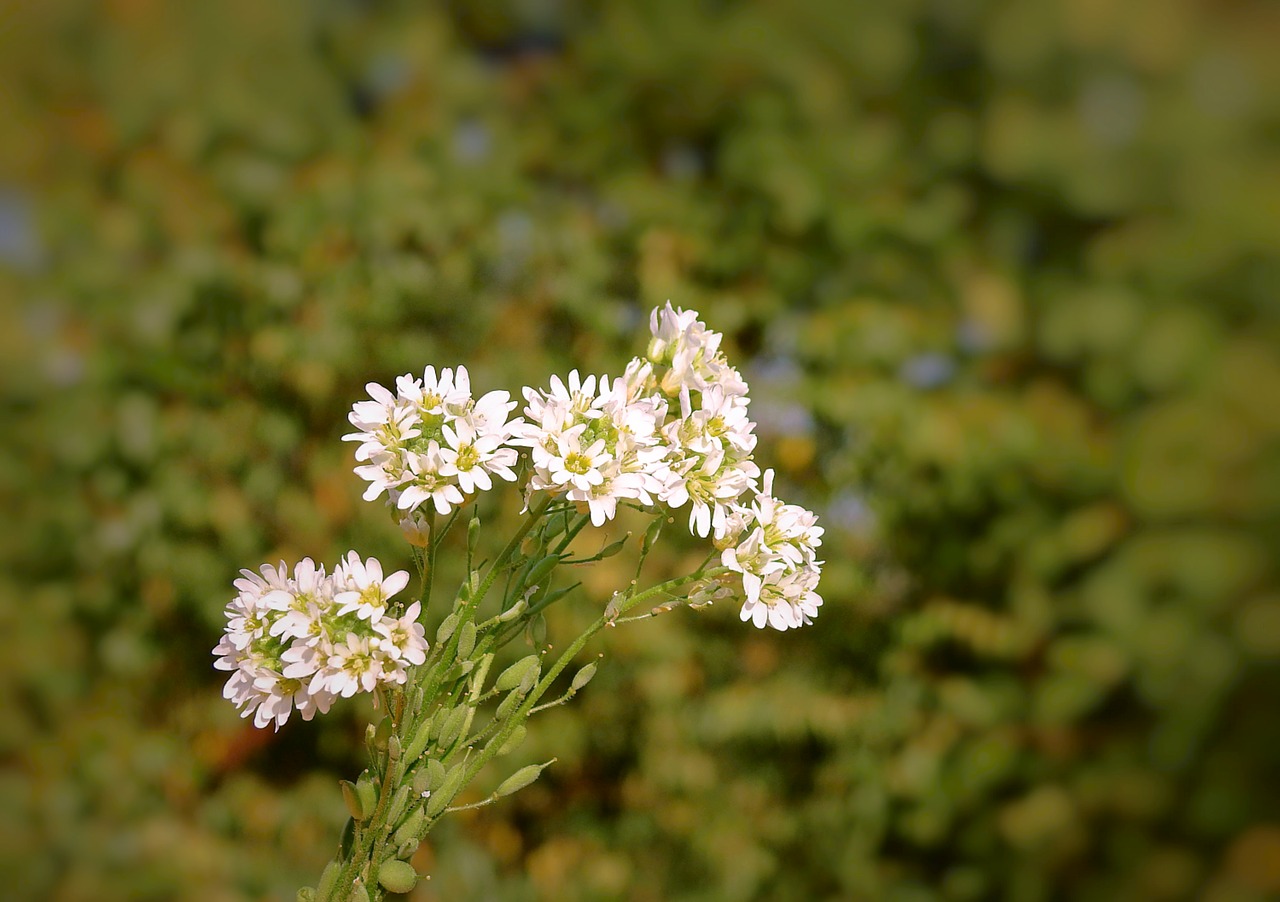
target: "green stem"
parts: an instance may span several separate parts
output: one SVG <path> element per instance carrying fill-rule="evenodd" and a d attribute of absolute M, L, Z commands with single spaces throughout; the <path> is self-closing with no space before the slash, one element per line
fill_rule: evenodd
<path fill-rule="evenodd" d="M 518 726 L 527 719 L 532 709 L 557 678 L 594 635 L 621 615 L 646 600 L 662 594 L 696 579 L 719 576 L 729 570 L 725 567 L 717 567 L 706 571 L 700 569 L 691 574 L 666 581 L 630 597 L 611 615 L 602 615 L 577 637 L 546 673 L 485 748 L 467 767 L 461 785 L 467 786 L 488 762 L 493 759 Z M 424 837 L 439 816 L 423 825 L 418 838 Z"/>

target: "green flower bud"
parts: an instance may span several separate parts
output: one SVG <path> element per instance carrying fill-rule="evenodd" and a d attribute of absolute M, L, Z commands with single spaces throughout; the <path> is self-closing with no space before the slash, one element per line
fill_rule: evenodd
<path fill-rule="evenodd" d="M 371 902 L 367 888 L 362 881 L 357 881 L 354 885 L 350 897 L 351 902 Z"/>
<path fill-rule="evenodd" d="M 425 770 L 428 777 L 428 781 L 426 786 L 424 786 L 424 791 L 429 791 L 433 792 L 437 789 L 444 783 L 446 776 L 446 770 L 444 764 L 438 759 L 432 759 L 426 763 Z"/>
<path fill-rule="evenodd" d="M 316 898 L 316 892 L 315 888 L 309 886 L 305 886 L 298 889 L 295 896 L 296 902 L 315 902 Z"/>

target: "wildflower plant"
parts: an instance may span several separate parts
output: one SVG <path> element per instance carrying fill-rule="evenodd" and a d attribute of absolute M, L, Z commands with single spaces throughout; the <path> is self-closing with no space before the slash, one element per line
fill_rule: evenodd
<path fill-rule="evenodd" d="M 568 701 L 592 680 L 597 664 L 581 666 L 558 698 L 543 700 L 590 639 L 605 626 L 642 619 L 681 605 L 703 607 L 717 601 L 739 601 L 742 620 L 783 631 L 809 624 L 818 613 L 821 530 L 813 513 L 773 497 L 773 471 L 761 472 L 752 457 L 756 443 L 746 384 L 720 351 L 721 338 L 690 312 L 667 305 L 651 313 L 649 347 L 617 376 L 551 376 L 548 388 L 524 388 L 522 416 L 506 390 L 474 397 L 465 366 L 398 377 L 394 391 L 372 382 L 349 414 L 358 475 L 368 483 L 365 500 L 385 498 L 406 539 L 421 582 L 418 598 L 408 598 L 409 571 L 386 573 L 380 561 L 351 552 L 329 570 L 307 558 L 293 566 L 268 564 L 237 579 L 215 666 L 231 672 L 223 694 L 259 727 L 283 725 L 295 709 L 304 720 L 328 711 L 337 698 L 374 692 L 384 716 L 366 732 L 371 766 L 341 789 L 350 814 L 338 851 L 315 886 L 299 890 L 299 899 L 363 901 L 410 890 L 419 877 L 408 860 L 437 821 L 451 811 L 487 804 L 533 783 L 547 764 L 519 768 L 479 803 L 453 805 L 458 796 L 489 763 L 520 745 L 532 714 Z M 624 506 L 653 517 L 636 549 L 636 578 L 604 600 L 598 617 L 556 657 L 532 653 L 494 674 L 497 652 L 519 635 L 542 635 L 544 612 L 578 585 L 557 586 L 558 567 L 591 563 L 623 551 L 631 534 L 592 556 L 576 556 L 569 547 L 582 530 L 613 520 Z M 641 589 L 644 562 L 674 512 L 687 509 L 689 531 L 709 542 L 708 555 L 694 571 Z M 430 606 L 440 542 L 463 517 L 467 521 L 466 576 L 431 642 L 421 621 Z M 523 488 L 523 520 L 504 546 L 480 565 L 481 522 L 470 502 L 504 481 Z"/>

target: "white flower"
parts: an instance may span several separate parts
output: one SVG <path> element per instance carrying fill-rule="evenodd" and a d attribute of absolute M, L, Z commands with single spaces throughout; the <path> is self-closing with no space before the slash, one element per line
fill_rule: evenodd
<path fill-rule="evenodd" d="M 385 577 L 379 561 L 350 552 L 331 575 L 309 558 L 300 561 L 290 577 L 284 565 L 262 567 L 260 573 L 245 571 L 235 582 L 238 593 L 227 605 L 227 630 L 213 651 L 217 670 L 231 671 L 223 693 L 241 709 L 242 716 L 253 715 L 255 726 L 283 725 L 295 709 L 305 720 L 328 710 L 335 697 L 373 689 L 380 683 L 403 683 L 407 680 L 406 666 L 423 663 L 427 647 L 422 626 L 415 622 L 421 608 L 415 601 L 400 617 L 386 613 L 390 599 L 408 584 L 408 573 L 402 570 Z"/>
<path fill-rule="evenodd" d="M 425 639 L 425 628 L 417 620 L 420 610 L 420 603 L 415 601 L 400 618 L 384 617 L 373 628 L 387 640 L 382 647 L 389 651 L 393 649 L 400 660 L 409 664 L 418 665 L 424 663 L 429 645 Z"/>
<path fill-rule="evenodd" d="M 515 449 L 507 446 L 518 423 L 508 423 L 507 416 L 516 405 L 505 391 L 491 391 L 477 401 L 472 399 L 469 375 L 464 367 L 437 371 L 429 365 L 420 380 L 409 373 L 396 378 L 396 394 L 373 382 L 366 386 L 373 400 L 355 403 L 349 418 L 359 431 L 344 436 L 345 440 L 358 441 L 356 475 L 370 483 L 363 497 L 372 501 L 385 492 L 397 509 L 411 511 L 428 502 L 442 515 L 464 502 L 464 495 L 492 488 L 492 475 L 511 482 L 516 478 L 513 467 L 519 457 Z"/>
<path fill-rule="evenodd" d="M 364 561 L 353 550 L 335 570 L 333 580 L 335 588 L 334 602 L 338 605 L 337 616 L 354 612 L 360 619 L 372 621 L 382 616 L 389 599 L 409 583 L 409 573 L 403 570 L 394 573 L 384 579 L 380 561 L 371 557 Z"/>
<path fill-rule="evenodd" d="M 721 558 L 722 565 L 740 574 L 745 600 L 740 616 L 760 627 L 768 625 L 781 630 L 809 624 L 823 602 L 817 591 L 822 562 L 816 558 L 823 531 L 813 513 L 796 505 L 782 503 L 772 495 L 774 474 L 771 469 L 765 473 L 763 491 L 758 492 L 750 508 L 739 507 L 726 519 L 725 544 Z"/>
<path fill-rule="evenodd" d="M 619 500 L 630 499 L 650 506 L 665 483 L 667 451 L 656 431 L 658 421 L 666 412 L 665 400 L 643 396 L 644 366 L 631 368 L 631 378 L 610 379 L 606 376 L 581 378 L 576 370 L 570 373 L 567 384 L 553 375 L 549 391 L 526 388 L 526 417 L 516 441 L 529 447 L 534 466 L 529 489 L 563 493 L 567 499 L 587 504 L 593 524 L 598 526 L 615 516 Z"/>

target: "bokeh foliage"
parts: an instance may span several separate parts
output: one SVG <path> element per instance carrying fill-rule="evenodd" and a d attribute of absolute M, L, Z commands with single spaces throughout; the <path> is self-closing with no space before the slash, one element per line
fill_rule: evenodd
<path fill-rule="evenodd" d="M 598 900 L 1264 899 L 1280 893 L 1280 581 L 1280 331 L 1277 320 L 1280 98 L 1275 6 L 1190 0 L 799 2 L 162 3 L 156 1 L 5 3 L 0 19 L 0 298 L 2 402 L 0 580 L 4 714 L 0 721 L 0 866 L 9 899 L 285 899 L 328 858 L 344 815 L 334 779 L 355 773 L 363 712 L 351 708 L 268 735 L 237 721 L 209 657 L 235 569 L 278 557 L 334 560 L 349 547 L 408 564 L 392 525 L 364 503 L 339 435 L 364 382 L 435 365 L 467 364 L 477 386 L 516 389 L 572 367 L 616 371 L 638 348 L 644 311 L 669 298 L 722 329 L 752 387 L 763 461 L 778 466 L 781 491 L 825 516 L 827 606 L 814 628 L 781 635 L 744 628 L 730 610 L 674 614 L 606 635 L 601 676 L 569 707 L 548 713 L 519 754 L 560 760 L 532 789 L 442 827 L 416 862 L 432 876 L 415 899 Z M 629 572 L 614 558 L 550 627 L 567 637 Z M 672 572 L 693 544 L 666 550 Z M 514 515 L 510 493 L 490 522 Z"/>

